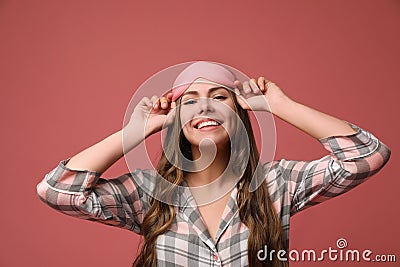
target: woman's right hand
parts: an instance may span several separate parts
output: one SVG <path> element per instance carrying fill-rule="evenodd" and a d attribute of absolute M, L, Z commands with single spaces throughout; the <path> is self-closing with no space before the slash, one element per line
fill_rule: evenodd
<path fill-rule="evenodd" d="M 172 93 L 169 93 L 165 96 L 158 97 L 155 95 L 150 98 L 145 97 L 138 103 L 133 112 L 130 120 L 126 127 L 144 127 L 144 132 L 146 137 L 157 132 L 166 127 L 172 123 L 175 116 L 176 103 L 172 101 Z"/>

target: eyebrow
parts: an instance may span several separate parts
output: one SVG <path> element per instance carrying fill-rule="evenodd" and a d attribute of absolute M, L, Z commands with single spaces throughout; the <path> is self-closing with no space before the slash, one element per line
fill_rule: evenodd
<path fill-rule="evenodd" d="M 213 92 L 218 90 L 221 89 L 227 90 L 226 88 L 222 86 L 217 86 L 219 87 L 214 87 L 209 89 L 208 92 L 208 94 L 213 93 Z M 182 98 L 186 95 L 199 95 L 198 91 L 187 91 L 189 92 L 185 92 L 182 96 Z"/>

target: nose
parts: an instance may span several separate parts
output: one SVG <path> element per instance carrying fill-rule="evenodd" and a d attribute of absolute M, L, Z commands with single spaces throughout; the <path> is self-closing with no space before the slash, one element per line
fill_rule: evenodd
<path fill-rule="evenodd" d="M 198 113 L 201 114 L 206 114 L 210 112 L 214 112 L 214 108 L 212 104 L 212 99 L 211 99 L 207 97 L 201 97 L 199 100 L 199 104 Z"/>

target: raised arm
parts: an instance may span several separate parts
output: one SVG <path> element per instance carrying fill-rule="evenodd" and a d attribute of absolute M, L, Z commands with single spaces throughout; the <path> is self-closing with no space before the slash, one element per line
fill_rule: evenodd
<path fill-rule="evenodd" d="M 275 83 L 267 82 L 261 76 L 257 81 L 253 79 L 238 85 L 239 102 L 243 107 L 248 109 L 268 111 L 311 136 L 321 143 L 329 154 L 313 161 L 291 160 L 283 159 L 265 164 L 268 185 L 273 188 L 271 193 L 272 199 L 278 210 L 289 209 L 292 215 L 300 211 L 346 192 L 360 184 L 379 171 L 388 161 L 391 153 L 389 148 L 371 133 L 353 124 L 316 110 L 290 99 Z M 290 212 L 286 210 L 284 214 Z"/>
<path fill-rule="evenodd" d="M 138 145 L 143 139 L 159 130 L 167 119 L 167 115 L 171 110 L 171 102 L 164 98 L 160 100 L 156 97 L 150 99 L 144 98 L 139 102 L 134 111 L 129 122 L 124 129 L 113 134 L 98 143 L 67 159 L 61 160 L 55 168 L 45 175 L 44 179 L 37 185 L 37 194 L 44 203 L 62 213 L 83 219 L 96 221 L 106 224 L 128 229 L 140 233 L 140 228 L 148 202 L 147 196 L 140 188 L 138 182 L 154 179 L 156 172 L 149 170 L 142 170 L 138 168 L 133 172 L 111 179 L 101 178 L 102 173 L 126 153 Z M 159 109 L 160 103 L 164 103 L 164 107 Z M 155 109 L 151 109 L 153 105 L 158 105 Z"/>
<path fill-rule="evenodd" d="M 124 155 L 142 142 L 146 138 L 150 135 L 160 130 L 165 122 L 167 126 L 173 118 L 172 110 L 174 109 L 176 103 L 171 103 L 171 93 L 168 96 L 159 98 L 154 96 L 150 99 L 146 97 L 139 102 L 134 111 L 128 124 L 121 130 L 109 136 L 103 140 L 77 154 L 70 159 L 66 165 L 66 167 L 77 170 L 89 170 L 93 172 L 103 173 L 105 171 Z"/>
<path fill-rule="evenodd" d="M 344 136 L 356 133 L 356 132 L 347 122 L 299 103 L 287 97 L 283 97 L 278 101 L 269 103 L 273 114 L 316 139 L 320 139 L 332 136 Z"/>
<path fill-rule="evenodd" d="M 238 97 L 239 104 L 245 109 L 257 111 L 265 111 L 270 112 L 275 115 L 313 137 L 317 139 L 336 135 L 346 135 L 354 133 L 356 132 L 344 121 L 306 106 L 295 101 L 290 98 L 274 83 L 265 79 L 264 77 L 259 77 L 258 80 L 253 79 L 243 82 L 243 84 L 238 81 L 234 82 L 237 87 L 235 90 Z"/>

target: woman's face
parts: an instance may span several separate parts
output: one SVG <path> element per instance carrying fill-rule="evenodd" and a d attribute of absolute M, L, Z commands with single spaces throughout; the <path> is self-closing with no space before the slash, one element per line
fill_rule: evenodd
<path fill-rule="evenodd" d="M 208 138 L 212 140 L 217 146 L 225 145 L 228 144 L 229 138 L 229 133 L 233 133 L 234 123 L 236 117 L 234 101 L 228 89 L 219 86 L 214 84 L 206 83 L 193 83 L 182 96 L 181 101 L 180 118 L 183 132 L 187 140 L 194 146 L 198 146 L 203 139 Z"/>

